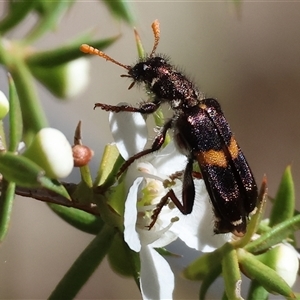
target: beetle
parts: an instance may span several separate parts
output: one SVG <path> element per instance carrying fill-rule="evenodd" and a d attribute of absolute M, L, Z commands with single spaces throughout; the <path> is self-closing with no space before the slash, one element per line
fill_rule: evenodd
<path fill-rule="evenodd" d="M 124 111 L 145 114 L 152 114 L 164 103 L 168 103 L 173 111 L 172 119 L 167 120 L 154 139 L 151 148 L 143 150 L 129 158 L 123 165 L 118 174 L 122 174 L 135 160 L 160 149 L 164 142 L 168 131 L 172 129 L 175 143 L 179 151 L 187 157 L 187 164 L 183 174 L 182 204 L 179 200 L 172 189 L 164 196 L 154 211 L 149 229 L 153 227 L 161 209 L 170 198 L 184 215 L 192 213 L 195 196 L 195 188 L 193 178 L 193 163 L 197 160 L 204 181 L 212 203 L 215 216 L 214 232 L 218 234 L 230 232 L 237 236 L 245 235 L 249 215 L 253 214 L 256 208 L 258 195 L 256 182 L 249 166 L 234 136 L 217 100 L 213 98 L 206 98 L 190 80 L 181 72 L 176 69 L 164 55 L 157 55 L 156 50 L 160 37 L 159 23 L 156 19 L 152 25 L 154 37 L 154 45 L 151 53 L 132 66 L 123 64 L 113 59 L 101 51 L 86 44 L 81 45 L 80 50 L 85 53 L 97 55 L 126 69 L 128 73 L 120 76 L 133 79 L 129 89 L 136 83 L 143 83 L 153 96 L 150 102 L 142 103 L 139 108 L 127 105 L 115 106 L 96 102 L 95 106 L 107 111 L 116 112 Z"/>

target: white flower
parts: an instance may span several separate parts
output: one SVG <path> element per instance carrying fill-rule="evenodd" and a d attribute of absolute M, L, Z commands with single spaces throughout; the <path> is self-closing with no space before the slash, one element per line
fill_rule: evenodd
<path fill-rule="evenodd" d="M 214 216 L 207 191 L 203 180 L 195 179 L 194 181 L 196 194 L 192 213 L 184 216 L 171 201 L 163 207 L 150 231 L 149 226 L 152 221 L 153 211 L 171 187 L 180 201 L 182 190 L 182 181 L 180 177 L 171 180 L 169 176 L 186 168 L 187 158 L 178 152 L 172 141 L 166 147 L 156 152 L 143 157 L 136 161 L 128 168 L 125 180 L 128 189 L 128 193 L 125 205 L 124 224 L 125 228 L 124 232 L 125 240 L 131 249 L 140 253 L 141 267 L 141 277 L 140 281 L 143 299 L 171 299 L 174 287 L 174 275 L 167 262 L 154 248 L 165 247 L 179 237 L 190 247 L 205 252 L 212 251 L 230 239 L 231 234 L 221 235 L 214 235 L 213 229 Z M 143 149 L 147 141 L 145 120 L 141 114 L 137 113 L 122 112 L 110 114 L 110 121 L 112 132 L 118 148 L 123 157 L 127 159 Z M 165 187 L 166 181 L 170 186 Z M 128 137 L 131 133 L 133 137 Z"/>

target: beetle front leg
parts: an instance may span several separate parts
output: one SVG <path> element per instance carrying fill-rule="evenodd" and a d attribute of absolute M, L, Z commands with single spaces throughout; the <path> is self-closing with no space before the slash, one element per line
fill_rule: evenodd
<path fill-rule="evenodd" d="M 160 100 L 156 102 L 146 102 L 142 104 L 139 108 L 130 106 L 131 105 L 122 105 L 118 106 L 105 104 L 101 103 L 95 103 L 94 108 L 94 109 L 98 107 L 102 109 L 103 110 L 117 113 L 120 112 L 137 112 L 143 114 L 151 114 L 155 112 L 159 107 L 161 104 Z"/>
<path fill-rule="evenodd" d="M 146 155 L 156 151 L 160 149 L 164 143 L 167 131 L 172 127 L 172 119 L 169 120 L 169 121 L 165 123 L 161 130 L 156 136 L 150 149 L 147 149 L 140 152 L 136 154 L 131 157 L 126 161 L 124 163 L 121 167 L 117 175 L 118 178 L 135 160 L 136 160 Z"/>

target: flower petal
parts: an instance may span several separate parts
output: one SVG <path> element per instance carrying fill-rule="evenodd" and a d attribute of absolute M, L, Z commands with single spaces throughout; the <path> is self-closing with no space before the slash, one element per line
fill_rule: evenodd
<path fill-rule="evenodd" d="M 149 157 L 148 161 L 152 163 L 160 174 L 170 175 L 178 171 L 181 171 L 185 169 L 187 163 L 187 159 L 186 156 L 180 153 L 175 146 L 173 139 L 167 146 L 160 151 L 156 153 L 154 153 L 152 157 Z"/>
<path fill-rule="evenodd" d="M 127 198 L 125 202 L 124 223 L 124 239 L 125 241 L 131 249 L 137 252 L 139 252 L 141 248 L 141 244 L 140 241 L 139 236 L 136 230 L 136 223 L 138 214 L 137 213 L 137 198 L 139 186 L 143 180 L 143 179 L 144 178 L 140 177 L 134 181 L 132 186 L 130 187 L 129 192 Z"/>
<path fill-rule="evenodd" d="M 144 299 L 172 299 L 172 296 L 174 288 L 174 275 L 169 265 L 165 259 L 154 249 L 146 246 L 142 248 L 140 253 L 141 265 L 141 291 Z"/>
<path fill-rule="evenodd" d="M 151 245 L 151 247 L 158 248 L 164 247 L 177 239 L 178 235 L 169 229 L 172 225 L 172 223 L 168 223 L 170 224 L 164 228 L 160 230 L 146 230 L 148 229 L 139 230 L 140 236 L 140 240 L 142 245 Z"/>
<path fill-rule="evenodd" d="M 112 113 L 112 111 L 109 115 L 109 122 L 112 134 L 117 146 L 120 153 L 125 160 L 137 153 L 143 150 L 145 145 L 147 141 L 147 128 L 145 120 L 141 113 L 136 113 L 124 112 Z M 125 103 L 120 103 L 119 106 Z"/>
<path fill-rule="evenodd" d="M 179 238 L 187 244 L 191 248 L 204 252 L 210 252 L 214 250 L 222 245 L 231 238 L 231 234 L 222 234 L 216 235 L 213 230 L 214 226 L 213 221 L 215 217 L 214 216 L 208 193 L 207 193 L 205 185 L 203 180 L 195 180 L 195 188 L 196 194 L 193 209 L 190 215 L 180 215 L 180 220 L 174 224 L 172 230 L 178 232 Z"/>

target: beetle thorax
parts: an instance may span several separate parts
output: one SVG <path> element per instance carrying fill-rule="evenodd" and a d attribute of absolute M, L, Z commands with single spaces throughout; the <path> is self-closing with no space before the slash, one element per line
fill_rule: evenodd
<path fill-rule="evenodd" d="M 129 72 L 129 74 L 135 82 L 143 82 L 150 91 L 154 94 L 156 98 L 162 101 L 167 101 L 170 103 L 171 107 L 175 109 L 185 107 L 190 107 L 198 104 L 199 93 L 197 88 L 180 72 L 175 69 L 168 61 L 168 60 L 160 56 L 147 58 L 147 59 L 136 64 Z"/>

